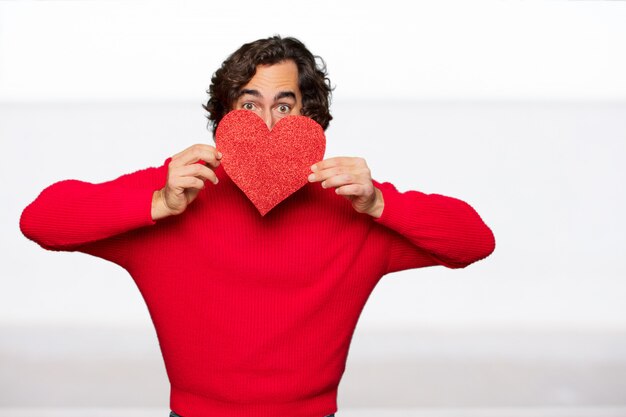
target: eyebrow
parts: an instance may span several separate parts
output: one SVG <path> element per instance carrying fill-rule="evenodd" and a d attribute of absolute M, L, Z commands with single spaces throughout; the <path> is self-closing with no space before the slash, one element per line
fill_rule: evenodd
<path fill-rule="evenodd" d="M 275 95 L 275 97 L 274 100 L 277 101 L 284 98 L 291 98 L 294 100 L 296 100 L 296 96 L 294 92 L 290 91 L 282 91 Z"/>
<path fill-rule="evenodd" d="M 261 93 L 257 90 L 249 89 L 241 89 L 239 93 L 239 97 L 243 96 L 244 95 L 251 95 L 257 97 L 262 97 Z"/>
<path fill-rule="evenodd" d="M 282 91 L 278 93 L 277 93 L 274 98 L 275 101 L 285 98 L 291 98 L 296 101 L 296 96 L 294 92 L 292 91 Z M 251 89 L 242 89 L 240 92 L 239 97 L 243 96 L 244 95 L 250 95 L 255 97 L 262 98 L 263 97 L 261 93 L 257 90 Z"/>

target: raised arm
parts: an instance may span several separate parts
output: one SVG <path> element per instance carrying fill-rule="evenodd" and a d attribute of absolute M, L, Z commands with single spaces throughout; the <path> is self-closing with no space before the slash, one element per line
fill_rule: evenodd
<path fill-rule="evenodd" d="M 462 200 L 435 194 L 429 195 L 415 191 L 400 193 L 389 183 L 380 184 L 373 181 L 365 159 L 352 157 L 336 157 L 321 161 L 312 166 L 309 181 L 318 182 L 325 188 L 334 188 L 336 193 L 345 197 L 351 202 L 355 211 L 369 215 L 376 221 L 394 231 L 397 237 L 391 245 L 388 272 L 416 267 L 440 264 L 453 268 L 461 268 L 486 257 L 494 250 L 495 244 L 493 234 L 473 208 Z"/>
<path fill-rule="evenodd" d="M 82 245 L 99 241 L 135 229 L 153 224 L 158 219 L 182 213 L 195 198 L 207 180 L 217 184 L 217 178 L 210 167 L 218 167 L 220 156 L 213 146 L 198 144 L 190 147 L 170 158 L 160 168 L 150 168 L 122 176 L 114 180 L 97 184 L 74 180 L 67 180 L 56 183 L 47 188 L 23 211 L 20 221 L 20 227 L 25 236 L 47 249 L 56 250 L 73 250 Z"/>
<path fill-rule="evenodd" d="M 374 184 L 381 191 L 384 199 L 384 209 L 381 216 L 376 221 L 398 233 L 400 237 L 393 242 L 390 255 L 389 272 L 411 268 L 424 265 L 423 256 L 425 252 L 432 260 L 432 264 L 439 264 L 452 268 L 461 268 L 489 256 L 495 248 L 495 240 L 492 232 L 473 208 L 468 204 L 461 200 L 436 194 L 425 194 L 417 191 L 399 192 L 391 183 Z"/>
<path fill-rule="evenodd" d="M 97 241 L 141 227 L 153 224 L 151 213 L 151 203 L 154 192 L 163 186 L 166 176 L 165 167 L 150 168 L 122 176 L 114 180 L 102 183 L 92 183 L 75 180 L 66 180 L 55 183 L 43 190 L 35 200 L 24 209 L 20 221 L 21 230 L 25 236 L 47 249 L 56 250 L 73 250 L 80 245 Z"/>

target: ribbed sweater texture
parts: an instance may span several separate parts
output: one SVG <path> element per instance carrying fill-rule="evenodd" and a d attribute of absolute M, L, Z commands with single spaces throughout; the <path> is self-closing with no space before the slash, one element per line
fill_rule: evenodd
<path fill-rule="evenodd" d="M 459 268 L 488 256 L 496 245 L 491 231 L 471 206 L 455 198 L 412 191 L 401 193 L 388 183 L 374 183 L 382 192 L 386 206 L 379 220 L 354 211 L 349 201 L 316 183 L 306 185 L 263 217 L 220 167 L 215 171 L 220 181 L 216 186 L 209 182 L 183 214 L 154 222 L 151 217 L 152 193 L 165 185 L 168 160 L 164 165 L 135 172 L 108 182 L 95 184 L 74 180 L 59 181 L 44 190 L 23 212 L 20 222 L 22 233 L 46 249 L 84 252 L 117 263 L 129 272 L 144 298 L 155 327 L 171 386 L 170 407 L 184 417 L 321 417 L 337 411 L 337 388 L 343 373 L 353 332 L 365 303 L 382 276 L 395 271 L 437 265 Z"/>

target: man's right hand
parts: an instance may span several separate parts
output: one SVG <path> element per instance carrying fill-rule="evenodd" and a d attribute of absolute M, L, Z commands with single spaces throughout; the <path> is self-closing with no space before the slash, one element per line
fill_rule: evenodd
<path fill-rule="evenodd" d="M 182 213 L 204 187 L 207 180 L 215 184 L 219 183 L 217 177 L 211 168 L 217 168 L 220 164 L 221 154 L 212 145 L 196 144 L 173 156 L 168 166 L 167 183 L 163 188 L 154 192 L 151 211 L 152 219 L 155 220 Z"/>

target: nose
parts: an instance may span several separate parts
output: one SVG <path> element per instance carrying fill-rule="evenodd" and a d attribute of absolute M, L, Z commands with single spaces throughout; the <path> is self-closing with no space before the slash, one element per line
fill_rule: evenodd
<path fill-rule="evenodd" d="M 274 116 L 271 111 L 265 113 L 264 118 L 265 123 L 269 130 L 272 130 L 273 126 L 276 124 L 277 120 Z"/>

